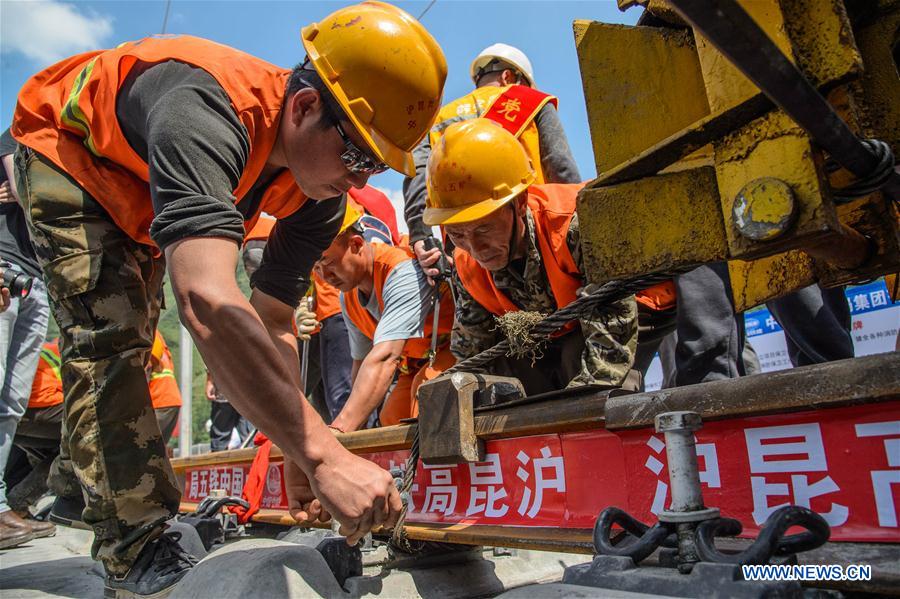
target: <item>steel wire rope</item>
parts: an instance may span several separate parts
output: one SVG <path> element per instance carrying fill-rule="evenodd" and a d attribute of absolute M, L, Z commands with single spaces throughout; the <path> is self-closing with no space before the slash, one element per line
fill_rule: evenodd
<path fill-rule="evenodd" d="M 554 313 L 546 317 L 532 327 L 528 334 L 531 339 L 540 342 L 573 320 L 589 316 L 598 308 L 627 297 L 656 284 L 669 280 L 674 276 L 693 269 L 692 266 L 663 273 L 655 273 L 624 280 L 613 280 L 587 292 L 583 292 L 576 300 Z M 391 535 L 391 545 L 410 554 L 414 550 L 406 535 L 405 523 L 411 498 L 411 490 L 415 476 L 420 453 L 419 446 L 419 429 L 417 425 L 414 432 L 409 456 L 406 462 L 401 485 L 399 489 L 403 502 L 401 513 Z M 441 373 L 441 377 L 458 372 L 473 371 L 500 357 L 507 355 L 510 345 L 508 340 L 504 340 L 488 349 L 457 364 Z"/>

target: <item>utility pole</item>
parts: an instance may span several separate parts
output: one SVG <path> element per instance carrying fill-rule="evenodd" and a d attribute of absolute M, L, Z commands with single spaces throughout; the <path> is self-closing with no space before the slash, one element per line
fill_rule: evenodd
<path fill-rule="evenodd" d="M 193 365 L 193 344 L 192 339 L 187 329 L 181 324 L 180 329 L 180 359 L 179 372 L 180 390 L 182 398 L 182 407 L 180 415 L 179 448 L 179 457 L 189 457 L 192 444 L 192 399 Z"/>

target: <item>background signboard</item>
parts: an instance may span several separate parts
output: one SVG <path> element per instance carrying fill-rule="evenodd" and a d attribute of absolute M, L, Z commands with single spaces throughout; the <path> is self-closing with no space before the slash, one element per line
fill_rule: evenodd
<path fill-rule="evenodd" d="M 856 357 L 894 351 L 900 324 L 900 303 L 892 303 L 883 279 L 863 285 L 847 287 L 845 292 L 851 312 L 851 331 Z M 759 359 L 762 372 L 769 372 L 791 368 L 784 331 L 768 309 L 764 305 L 744 313 L 746 334 Z M 661 363 L 657 355 L 648 371 L 645 386 L 647 391 L 660 390 L 663 378 Z"/>

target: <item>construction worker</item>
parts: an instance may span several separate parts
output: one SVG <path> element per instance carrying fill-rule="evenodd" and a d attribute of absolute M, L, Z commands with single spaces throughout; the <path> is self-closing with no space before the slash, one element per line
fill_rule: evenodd
<path fill-rule="evenodd" d="M 59 451 L 60 428 L 62 419 L 63 407 L 62 383 L 59 373 L 60 362 L 58 344 L 54 341 L 43 344 L 39 351 L 39 357 L 26 409 L 10 442 L 12 446 L 9 461 L 0 472 L 7 488 L 7 503 L 12 513 L 25 523 L 20 532 L 34 538 L 53 536 L 57 529 L 52 523 L 39 521 L 31 517 L 29 509 L 47 490 L 46 480 L 51 463 Z"/>
<path fill-rule="evenodd" d="M 322 277 L 314 273 L 315 320 L 318 324 L 319 338 L 320 372 L 328 415 L 326 422 L 331 424 L 345 406 L 352 390 L 352 361 L 348 329 L 342 314 L 340 299 L 340 290 L 324 281 Z M 386 195 L 373 187 L 367 185 L 360 188 L 353 188 L 348 191 L 348 206 L 353 206 L 366 214 L 370 214 L 386 225 L 392 242 L 396 245 L 401 243 L 401 236 L 397 228 L 395 210 Z M 304 323 L 298 318 L 298 331 Z"/>
<path fill-rule="evenodd" d="M 24 213 L 20 204 L 14 180 L 13 155 L 17 145 L 7 131 L 0 135 L 0 249 L 0 275 L 3 279 L 0 289 L 0 474 L 5 470 L 19 421 L 26 412 L 30 392 L 38 363 L 41 346 L 45 339 L 50 311 L 46 289 L 40 274 L 40 269 L 30 239 Z M 28 541 L 32 536 L 33 521 L 24 521 L 8 503 L 5 483 L 0 478 L 0 548 L 12 547 Z M 30 292 L 24 295 L 20 292 L 12 295 L 9 286 L 12 279 L 31 279 Z"/>
<path fill-rule="evenodd" d="M 168 345 L 159 330 L 157 329 L 151 351 L 147 372 L 148 387 L 152 406 L 155 413 L 163 441 L 168 442 L 174 431 L 182 404 L 182 399 L 174 371 L 174 363 Z"/>
<path fill-rule="evenodd" d="M 338 289 L 330 285 L 314 272 L 312 298 L 314 309 L 310 312 L 302 301 L 295 315 L 299 340 L 310 343 L 309 361 L 307 365 L 307 393 L 311 402 L 326 423 L 331 423 L 345 405 L 352 387 L 351 376 L 352 363 L 347 328 L 342 316 Z M 348 205 L 353 205 L 361 211 L 376 217 L 388 227 L 391 239 L 395 245 L 401 243 L 401 237 L 397 229 L 394 209 L 386 195 L 369 185 L 358 188 L 351 188 L 348 192 Z M 248 234 L 242 254 L 245 271 L 251 276 L 258 269 L 266 242 L 274 224 L 274 219 L 262 217 Z"/>
<path fill-rule="evenodd" d="M 414 151 L 416 171 L 415 176 L 406 178 L 403 185 L 406 221 L 409 229 L 409 242 L 426 274 L 431 277 L 438 274 L 435 264 L 439 258 L 440 251 L 433 247 L 429 249 L 425 240 L 433 234 L 422 218 L 426 203 L 426 165 L 433 148 L 444 132 L 453 123 L 479 117 L 491 119 L 503 126 L 521 141 L 535 169 L 535 183 L 580 183 L 581 178 L 557 112 L 557 98 L 537 90 L 532 65 L 527 56 L 519 49 L 503 43 L 496 43 L 482 50 L 470 64 L 470 75 L 475 87 L 472 92 L 447 104 L 442 108 L 428 135 Z"/>
<path fill-rule="evenodd" d="M 58 339 L 43 345 L 26 412 L 21 421 L 13 443 L 27 455 L 31 466 L 25 476 L 10 492 L 11 507 L 18 513 L 27 515 L 29 506 L 33 504 L 51 488 L 58 496 L 50 515 L 53 521 L 69 526 L 83 527 L 80 521 L 85 504 L 69 458 L 68 443 L 63 441 L 64 396 L 61 374 L 61 360 Z M 153 409 L 164 440 L 168 440 L 174 431 L 181 405 L 181 397 L 175 377 L 171 354 L 161 334 L 157 331 L 146 376 Z M 36 521 L 28 520 L 34 527 Z"/>
<path fill-rule="evenodd" d="M 447 67 L 440 46 L 412 16 L 386 3 L 367 2 L 342 8 L 301 31 L 306 60 L 291 72 L 214 42 L 186 36 L 149 38 L 66 59 L 34 76 L 21 90 L 11 132 L 19 143 L 16 158 L 17 179 L 61 335 L 66 411 L 72 461 L 88 502 L 82 517 L 95 531 L 93 554 L 105 564 L 107 596 L 146 596 L 164 592 L 181 579 L 194 562 L 164 525 L 177 511 L 181 495 L 150 405 L 143 369 L 152 346 L 163 272 L 168 269 L 179 313 L 215 378 L 236 408 L 269 435 L 285 454 L 285 474 L 291 514 L 300 521 L 335 517 L 351 545 L 374 526 L 393 524 L 402 506 L 390 473 L 346 451 L 301 395 L 292 316 L 309 283 L 309 269 L 335 236 L 344 215 L 342 193 L 390 167 L 412 175 L 412 152 L 437 115 Z M 278 218 L 248 302 L 234 279 L 239 247 L 262 211 Z"/>
<path fill-rule="evenodd" d="M 431 286 L 409 249 L 392 246 L 388 227 L 370 215 L 365 215 L 350 206 L 339 234 L 314 267 L 325 281 L 341 290 L 341 308 L 349 332 L 354 378 L 350 397 L 331 425 L 336 431 L 347 432 L 364 428 L 372 415 L 380 406 L 379 419 L 382 425 L 398 424 L 402 419 L 416 416 L 419 408 L 414 394 L 421 383 L 434 377 L 454 363 L 448 348 L 453 319 L 453 303 L 447 285 Z M 439 322 L 434 330 L 435 293 L 440 293 L 438 308 Z M 385 398 L 392 382 L 399 372 L 397 382 L 389 397 Z"/>
<path fill-rule="evenodd" d="M 440 225 L 454 246 L 456 318 L 451 343 L 452 354 L 460 361 L 483 351 L 501 340 L 495 317 L 528 311 L 550 314 L 572 303 L 586 283 L 583 273 L 578 217 L 575 212 L 576 196 L 582 185 L 535 184 L 536 172 L 526 152 L 514 135 L 487 119 L 476 119 L 450 125 L 434 148 L 428 164 L 428 203 L 424 215 L 425 225 Z M 486 367 L 492 373 L 520 378 L 529 394 L 589 384 L 624 385 L 634 359 L 637 340 L 636 304 L 633 297 L 598 308 L 569 327 L 564 334 L 552 337 L 530 357 L 501 359 Z"/>

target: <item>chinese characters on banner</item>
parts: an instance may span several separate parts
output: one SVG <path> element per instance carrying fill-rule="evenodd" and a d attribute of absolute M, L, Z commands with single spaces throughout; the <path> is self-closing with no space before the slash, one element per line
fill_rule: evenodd
<path fill-rule="evenodd" d="M 193 469 L 189 469 L 186 474 L 183 493 L 185 501 L 194 502 L 200 502 L 215 490 L 221 489 L 228 495 L 240 496 L 250 464 L 230 466 L 212 466 Z"/>
<path fill-rule="evenodd" d="M 900 404 L 893 402 L 846 408 L 825 409 L 817 412 L 760 417 L 707 423 L 696 434 L 701 479 L 706 505 L 720 507 L 722 514 L 740 520 L 747 531 L 757 531 L 775 509 L 792 504 L 811 508 L 825 518 L 832 528 L 832 539 L 900 542 L 897 513 L 900 508 Z M 623 434 L 632 512 L 639 518 L 648 521 L 668 502 L 667 471 L 656 462 L 665 462 L 665 451 L 655 451 L 663 439 L 662 435 L 630 431 Z"/>
<path fill-rule="evenodd" d="M 900 542 L 900 401 L 792 414 L 764 416 L 707 423 L 696 433 L 701 482 L 706 504 L 720 508 L 723 515 L 741 520 L 747 533 L 754 534 L 773 511 L 787 504 L 806 506 L 821 514 L 832 527 L 832 540 Z M 454 523 L 572 528 L 591 528 L 601 509 L 617 505 L 649 524 L 670 500 L 664 436 L 646 428 L 613 434 L 604 430 L 487 441 L 484 463 L 418 467 L 408 519 L 412 522 Z M 230 477 L 231 492 L 236 494 L 236 480 L 244 478 L 246 467 L 206 467 L 187 470 L 185 500 L 200 501 L 211 488 Z M 263 506 L 286 508 L 279 464 L 272 464 L 278 474 L 268 476 Z M 408 451 L 395 451 L 366 456 L 386 468 L 404 466 Z"/>

